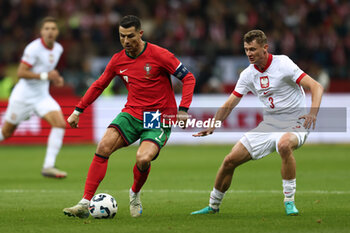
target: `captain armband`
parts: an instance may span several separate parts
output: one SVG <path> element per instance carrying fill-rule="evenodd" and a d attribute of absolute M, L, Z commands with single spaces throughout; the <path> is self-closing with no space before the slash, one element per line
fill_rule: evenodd
<path fill-rule="evenodd" d="M 184 66 L 181 62 L 175 71 L 173 75 L 179 79 L 182 80 L 188 73 L 189 72 L 185 66 Z"/>

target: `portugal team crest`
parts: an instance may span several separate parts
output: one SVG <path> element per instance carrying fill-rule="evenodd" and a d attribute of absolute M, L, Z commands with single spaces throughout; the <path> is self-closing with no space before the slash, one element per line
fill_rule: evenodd
<path fill-rule="evenodd" d="M 49 61 L 52 65 L 54 62 L 54 55 L 53 54 L 49 54 Z"/>
<path fill-rule="evenodd" d="M 260 77 L 260 82 L 261 88 L 268 88 L 269 86 L 269 81 L 268 76 L 262 76 L 264 77 Z"/>
<path fill-rule="evenodd" d="M 151 78 L 152 76 L 150 73 L 150 72 L 152 68 L 152 66 L 148 63 L 147 62 L 145 66 L 144 67 L 144 71 L 145 69 L 146 73 L 145 77 L 147 78 Z"/>

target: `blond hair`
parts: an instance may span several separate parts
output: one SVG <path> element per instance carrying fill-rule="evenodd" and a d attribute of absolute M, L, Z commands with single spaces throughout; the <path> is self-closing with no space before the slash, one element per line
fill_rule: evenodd
<path fill-rule="evenodd" d="M 256 41 L 259 45 L 263 45 L 267 44 L 267 38 L 264 32 L 260 30 L 251 30 L 245 34 L 243 39 L 245 43 L 250 43 L 254 40 L 256 40 Z"/>

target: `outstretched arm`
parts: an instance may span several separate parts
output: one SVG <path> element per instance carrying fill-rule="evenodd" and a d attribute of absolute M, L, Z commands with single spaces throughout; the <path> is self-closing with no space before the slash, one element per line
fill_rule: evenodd
<path fill-rule="evenodd" d="M 101 94 L 106 87 L 107 87 L 114 77 L 116 75 L 113 68 L 113 57 L 111 61 L 110 61 L 102 75 L 92 84 L 81 99 L 79 103 L 77 104 L 75 109 L 72 114 L 71 114 L 67 120 L 67 121 L 72 128 L 78 128 L 79 116 L 84 110 L 86 108 L 96 100 Z"/>
<path fill-rule="evenodd" d="M 238 103 L 240 102 L 241 98 L 233 94 L 232 93 L 226 102 L 225 102 L 223 106 L 219 108 L 214 117 L 215 121 L 224 121 L 229 115 Z M 194 137 L 198 137 L 205 136 L 209 135 L 213 133 L 215 129 L 215 127 L 211 128 L 209 128 L 198 133 L 193 135 Z"/>
<path fill-rule="evenodd" d="M 311 91 L 312 101 L 311 108 L 309 113 L 300 117 L 300 119 L 305 119 L 304 126 L 304 127 L 308 129 L 309 129 L 312 125 L 314 130 L 316 128 L 315 127 L 317 116 L 321 102 L 322 97 L 323 93 L 323 87 L 316 81 L 309 76 L 307 75 L 301 79 L 300 84 L 303 88 L 308 89 Z"/>

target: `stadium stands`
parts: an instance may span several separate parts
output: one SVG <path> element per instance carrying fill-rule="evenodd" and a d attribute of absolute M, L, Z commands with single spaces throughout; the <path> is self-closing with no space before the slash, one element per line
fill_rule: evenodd
<path fill-rule="evenodd" d="M 11 64 L 18 63 L 24 46 L 38 35 L 38 31 L 34 29 L 41 18 L 47 15 L 58 17 L 61 33 L 59 40 L 66 49 L 59 66 L 69 84 L 80 89 L 75 93 L 79 94 L 96 76 L 91 74 L 90 57 L 109 57 L 121 48 L 118 41 L 117 24 L 121 16 L 128 14 L 135 14 L 141 18 L 145 32 L 145 39 L 167 48 L 178 56 L 195 58 L 202 61 L 202 65 L 196 74 L 198 79 L 203 79 L 204 88 L 199 88 L 197 92 L 206 91 L 209 81 L 201 71 L 212 72 L 217 67 L 213 65 L 208 69 L 207 65 L 215 64 L 218 56 L 240 56 L 244 54 L 242 47 L 242 35 L 247 31 L 254 28 L 263 29 L 267 34 L 269 39 L 270 52 L 276 54 L 285 54 L 291 57 L 303 69 L 307 72 L 311 72 L 310 62 L 316 63 L 328 73 L 331 81 L 329 91 L 350 91 L 343 86 L 350 86 L 350 2 L 345 0 L 314 1 L 308 0 L 293 1 L 289 0 L 278 1 L 274 0 L 264 0 L 237 1 L 225 0 L 220 1 L 210 0 L 174 0 L 170 1 L 158 0 L 139 1 L 135 0 L 124 1 L 92 0 L 32 1 L 28 0 L 18 1 L 0 1 L 0 64 Z M 226 88 L 214 89 L 219 92 Z M 218 75 L 219 80 L 223 78 Z"/>

